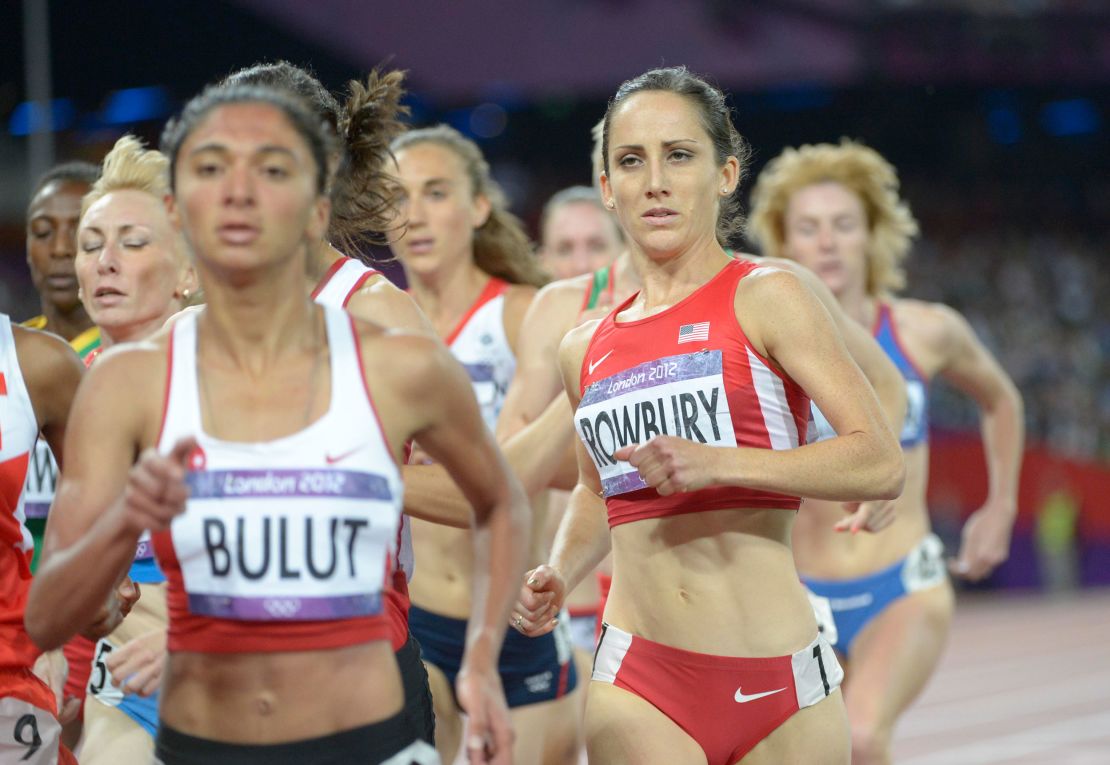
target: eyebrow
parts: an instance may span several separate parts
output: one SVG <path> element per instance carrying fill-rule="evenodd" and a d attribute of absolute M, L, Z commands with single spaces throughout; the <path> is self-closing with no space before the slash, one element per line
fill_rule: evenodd
<path fill-rule="evenodd" d="M 436 185 L 446 185 L 450 186 L 452 182 L 450 179 L 442 177 L 438 177 L 436 178 L 432 178 L 425 181 L 422 185 L 426 187 Z"/>
<path fill-rule="evenodd" d="M 229 154 L 230 150 L 226 145 L 210 142 L 199 146 L 192 150 L 188 155 L 192 156 L 209 151 L 224 155 Z M 274 153 L 286 155 L 292 159 L 296 159 L 295 153 L 290 149 L 286 147 L 278 145 L 264 145 L 252 152 L 256 155 L 261 154 L 270 154 Z"/>
<path fill-rule="evenodd" d="M 664 141 L 661 144 L 666 147 L 681 143 L 692 143 L 696 144 L 699 142 L 695 139 L 689 138 L 680 138 Z M 620 145 L 613 148 L 618 149 L 643 149 L 643 146 L 638 144 L 633 144 L 631 145 Z"/>

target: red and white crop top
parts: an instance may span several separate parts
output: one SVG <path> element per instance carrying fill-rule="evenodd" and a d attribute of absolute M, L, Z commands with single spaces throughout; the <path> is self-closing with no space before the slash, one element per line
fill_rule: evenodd
<path fill-rule="evenodd" d="M 184 513 L 173 520 L 171 529 L 153 535 L 155 550 L 168 582 L 169 650 L 221 653 L 318 650 L 390 638 L 388 621 L 383 614 L 383 591 L 388 587 L 402 505 L 402 485 L 398 466 L 386 442 L 364 378 L 357 335 L 348 315 L 324 306 L 331 367 L 331 403 L 325 415 L 297 433 L 268 442 L 243 443 L 219 440 L 203 432 L 196 369 L 196 313 L 175 323 L 170 344 L 168 384 L 158 451 L 168 453 L 178 439 L 192 434 L 199 441 L 187 480 L 191 493 Z"/>
<path fill-rule="evenodd" d="M 734 298 L 739 281 L 759 267 L 749 261 L 731 261 L 718 274 L 679 303 L 661 312 L 635 321 L 620 322 L 615 319 L 637 296 L 632 296 L 601 321 L 588 346 L 579 377 L 582 398 L 575 415 L 576 429 L 599 472 L 611 527 L 632 521 L 726 508 L 799 508 L 800 498 L 740 487 L 715 487 L 664 497 L 646 485 L 633 465 L 612 458 L 616 450 L 631 443 L 642 444 L 655 435 L 673 435 L 716 447 L 794 448 L 804 443 L 809 407 L 808 395 L 791 379 L 782 375 L 751 346 L 735 317 Z"/>

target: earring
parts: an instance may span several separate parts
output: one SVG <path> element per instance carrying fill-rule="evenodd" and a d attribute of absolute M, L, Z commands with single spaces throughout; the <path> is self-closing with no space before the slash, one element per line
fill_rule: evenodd
<path fill-rule="evenodd" d="M 615 201 L 611 199 L 607 200 L 605 204 L 607 208 L 612 209 L 616 208 L 615 207 Z"/>
<path fill-rule="evenodd" d="M 189 288 L 184 288 L 181 292 L 181 296 L 182 300 L 188 300 L 191 294 Z"/>
<path fill-rule="evenodd" d="M 726 195 L 730 192 L 729 191 L 727 187 L 722 187 L 721 189 L 721 193 L 722 195 Z"/>

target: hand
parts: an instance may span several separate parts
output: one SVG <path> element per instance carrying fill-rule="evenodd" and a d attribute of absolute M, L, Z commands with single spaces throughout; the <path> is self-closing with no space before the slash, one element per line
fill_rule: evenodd
<path fill-rule="evenodd" d="M 521 589 L 519 598 L 510 617 L 510 624 L 521 633 L 529 637 L 536 637 L 552 631 L 557 623 L 557 617 L 562 607 L 566 594 L 566 586 L 561 574 L 549 565 L 542 565 L 525 574 L 525 583 Z"/>
<path fill-rule="evenodd" d="M 94 641 L 112 633 L 130 612 L 134 605 L 139 599 L 141 594 L 139 585 L 125 575 L 121 581 L 109 596 L 107 601 L 92 622 L 80 633 L 85 637 Z"/>
<path fill-rule="evenodd" d="M 130 471 L 123 497 L 122 509 L 126 524 L 139 535 L 145 530 L 158 531 L 167 529 L 175 517 L 183 512 L 188 494 L 185 477 L 189 469 L 189 458 L 198 445 L 194 438 L 186 437 L 177 441 L 169 455 L 160 455 L 153 449 L 145 450 Z"/>
<path fill-rule="evenodd" d="M 121 647 L 112 651 L 108 656 L 106 664 L 113 677 L 125 693 L 132 693 L 147 697 L 152 696 L 160 687 L 166 658 L 166 629 L 160 627 L 130 640 Z"/>
<path fill-rule="evenodd" d="M 963 527 L 960 550 L 957 558 L 949 561 L 949 569 L 952 574 L 973 582 L 983 579 L 1008 558 L 1012 529 L 1016 510 L 1012 504 L 989 504 L 972 513 Z"/>
<path fill-rule="evenodd" d="M 710 485 L 713 481 L 706 467 L 710 461 L 706 446 L 685 439 L 672 436 L 655 436 L 644 444 L 625 446 L 614 453 L 615 459 L 629 462 L 638 471 L 645 482 L 663 496 L 694 491 Z"/>
<path fill-rule="evenodd" d="M 35 662 L 32 669 L 33 673 L 48 686 L 55 695 L 56 705 L 59 710 L 63 709 L 64 705 L 63 695 L 65 682 L 68 674 L 68 664 L 61 649 L 43 652 Z"/>
<path fill-rule="evenodd" d="M 466 712 L 467 720 L 463 738 L 468 764 L 510 765 L 512 758 L 513 731 L 499 675 L 495 666 L 480 669 L 473 667 L 469 661 L 465 661 L 456 681 L 456 695 L 462 709 Z"/>
<path fill-rule="evenodd" d="M 834 525 L 834 530 L 838 532 L 849 532 L 855 534 L 862 530 L 873 533 L 881 531 L 893 523 L 896 517 L 895 512 L 896 500 L 879 500 L 865 502 L 843 503 L 844 509 L 849 515 Z"/>

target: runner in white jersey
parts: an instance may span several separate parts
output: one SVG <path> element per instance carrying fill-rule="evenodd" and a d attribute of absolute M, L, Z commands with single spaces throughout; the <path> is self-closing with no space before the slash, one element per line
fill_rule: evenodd
<path fill-rule="evenodd" d="M 455 356 L 467 370 L 488 428 L 494 430 L 513 370 L 522 316 L 543 277 L 520 223 L 507 212 L 507 204 L 477 146 L 447 126 L 407 132 L 391 146 L 398 163 L 399 209 L 405 224 L 404 235 L 391 246 L 404 267 L 411 293 Z M 413 536 L 421 574 L 412 581 L 410 623 L 429 668 L 437 719 L 437 746 L 446 761 L 453 759 L 459 745 L 460 716 L 449 686 L 458 670 L 472 605 L 469 597 L 467 532 L 414 521 Z M 576 757 L 578 735 L 575 702 L 569 696 L 577 681 L 567 634 L 538 640 L 510 634 L 500 657 L 500 674 L 517 731 L 514 760 L 521 763 L 570 762 Z M 529 557 L 539 561 L 543 553 L 542 519 L 536 514 Z"/>
<path fill-rule="evenodd" d="M 511 734 L 494 668 L 508 607 L 509 572 L 520 569 L 528 522 L 525 502 L 481 420 L 464 373 L 436 340 L 382 329 L 315 306 L 304 293 L 305 243 L 323 237 L 328 223 L 327 170 L 332 138 L 302 103 L 283 91 L 244 86 L 210 89 L 189 103 L 162 140 L 175 177 L 172 214 L 191 245 L 207 301 L 205 309 L 148 341 L 104 355 L 82 392 L 102 406 L 74 424 L 68 449 L 82 458 L 60 489 L 43 569 L 31 600 L 28 627 L 45 645 L 55 643 L 88 618 L 87 602 L 112 586 L 143 529 L 152 529 L 170 584 L 170 651 L 163 688 L 158 756 L 164 763 L 237 762 L 431 762 L 427 747 L 419 748 L 403 711 L 403 687 L 380 609 L 393 544 L 399 499 L 389 478 L 408 438 L 415 437 L 459 481 L 475 510 L 476 602 L 480 604 L 456 692 L 471 714 L 467 742 L 472 762 L 507 762 Z M 343 424 L 365 440 L 313 452 L 307 442 L 336 425 L 351 384 L 360 393 L 362 417 Z M 342 462 L 358 461 L 379 428 L 385 443 L 373 467 L 345 477 Z M 200 423 L 196 439 L 180 438 L 166 454 L 162 428 L 188 429 L 193 396 Z M 341 506 L 348 488 L 364 502 Z M 312 495 L 292 504 L 285 499 L 289 492 Z M 312 583 L 321 578 L 334 582 L 325 592 Z M 288 545 L 299 527 L 304 546 Z M 63 598 L 75 601 L 72 611 L 58 608 Z M 166 417 L 167 383 L 174 412 Z M 369 524 L 376 517 L 383 525 L 379 536 Z"/>
<path fill-rule="evenodd" d="M 0 762 L 23 762 L 39 765 L 76 762 L 61 742 L 61 726 L 57 719 L 57 693 L 31 671 L 40 651 L 27 635 L 23 624 L 24 610 L 31 581 L 30 564 L 34 547 L 32 535 L 26 524 L 24 483 L 33 448 L 40 431 L 59 455 L 73 395 L 84 369 L 79 360 L 59 337 L 13 325 L 8 316 L 0 313 L 0 581 L 4 595 L 0 610 Z"/>

